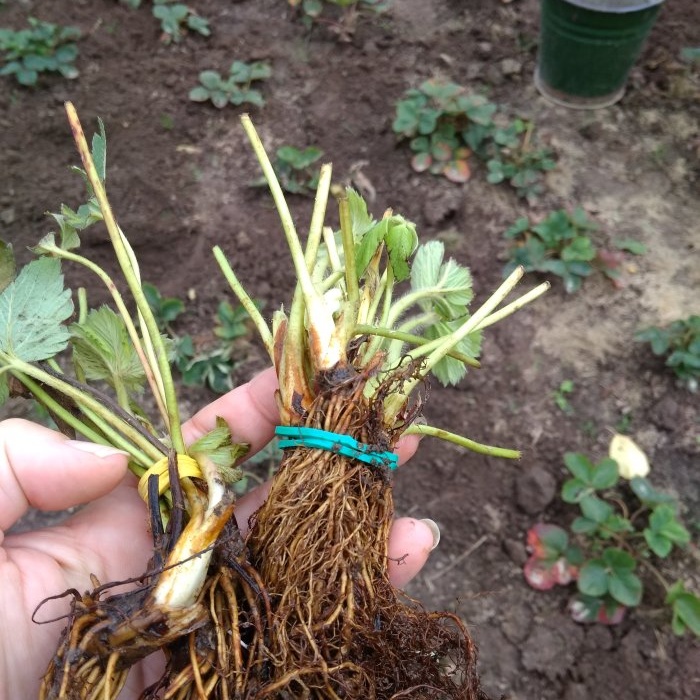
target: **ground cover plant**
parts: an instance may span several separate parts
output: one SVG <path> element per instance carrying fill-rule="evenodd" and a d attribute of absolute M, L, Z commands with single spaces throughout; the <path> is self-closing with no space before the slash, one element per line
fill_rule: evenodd
<path fill-rule="evenodd" d="M 34 17 L 28 17 L 29 28 L 16 31 L 8 28 L 0 28 L 0 50 L 4 63 L 0 71 L 0 75 L 12 75 L 20 85 L 35 87 L 42 73 L 58 73 L 65 78 L 74 79 L 79 73 L 75 63 L 78 53 L 78 48 L 75 42 L 80 36 L 80 32 L 76 27 L 62 26 L 40 20 Z"/>
<path fill-rule="evenodd" d="M 600 227 L 590 219 L 582 208 L 578 207 L 570 212 L 562 209 L 551 212 L 540 223 L 532 223 L 528 217 L 520 217 L 503 235 L 513 243 L 508 251 L 509 261 L 504 271 L 505 275 L 520 264 L 528 271 L 554 274 L 562 279 L 566 291 L 570 293 L 580 289 L 585 278 L 597 271 L 602 273 L 616 284 L 620 278 L 620 267 L 624 259 L 624 250 L 639 254 L 645 251 L 635 240 L 616 241 L 614 250 L 597 246 L 591 236 Z"/>
<path fill-rule="evenodd" d="M 390 2 L 386 0 L 287 0 L 288 4 L 300 12 L 302 21 L 307 28 L 311 28 L 316 23 L 323 23 L 332 27 L 340 37 L 348 40 L 355 30 L 358 15 L 363 12 L 381 13 L 389 7 Z M 333 10 L 340 11 L 333 14 Z"/>
<path fill-rule="evenodd" d="M 191 31 L 204 36 L 210 36 L 211 32 L 208 20 L 196 13 L 191 6 L 171 0 L 153 0 L 152 14 L 160 23 L 163 43 L 167 44 L 180 42 L 187 32 Z M 133 9 L 141 6 L 141 0 L 119 0 Z"/>
<path fill-rule="evenodd" d="M 287 450 L 245 545 L 232 520 L 237 482 L 244 476 L 235 464 L 248 448 L 233 443 L 225 423 L 190 446 L 185 445 L 163 327 L 181 311 L 143 284 L 133 250 L 115 220 L 105 193 L 106 139 L 102 123 L 89 148 L 73 105 L 67 104 L 68 117 L 81 156 L 93 220 L 103 220 L 138 313 L 134 323 L 114 280 L 100 267 L 80 254 L 77 230 L 68 226 L 46 236 L 33 250 L 40 256 L 17 272 L 6 262 L 6 284 L 0 296 L 2 395 L 29 393 L 50 412 L 60 429 L 127 450 L 150 516 L 155 551 L 142 585 L 135 591 L 104 596 L 113 584 L 99 581 L 92 592 L 67 591 L 72 598 L 68 624 L 42 683 L 40 698 L 117 698 L 134 663 L 161 649 L 168 659 L 163 677 L 142 697 L 234 697 L 294 696 L 333 698 L 347 694 L 389 699 L 424 687 L 423 697 L 486 698 L 477 681 L 475 648 L 463 623 L 452 613 L 430 613 L 404 599 L 389 583 L 387 544 L 392 517 L 392 472 L 398 462 L 392 448 L 402 434 L 433 435 L 485 454 L 514 458 L 519 452 L 485 445 L 416 421 L 422 410 L 421 388 L 431 371 L 445 384 L 456 384 L 477 361 L 481 331 L 543 294 L 546 283 L 503 306 L 524 272 L 517 269 L 473 315 L 466 310 L 472 297 L 470 271 L 444 255 L 444 246 L 436 240 L 420 245 L 414 225 L 396 213 L 375 221 L 353 189 L 339 197 L 340 231 L 323 225 L 331 184 L 331 166 L 322 166 L 308 238 L 302 247 L 274 170 L 248 117 L 241 119 L 275 199 L 299 283 L 288 311 L 276 311 L 270 326 L 239 282 L 220 247 L 213 250 L 220 268 L 256 327 L 279 377 L 280 446 Z M 117 312 L 106 306 L 91 310 L 84 294 L 78 297 L 78 322 L 66 325 L 74 310 L 71 290 L 64 288 L 61 261 L 85 265 L 107 285 Z M 163 438 L 137 399 L 148 384 L 167 434 Z M 229 341 L 241 331 L 241 316 L 225 304 L 219 334 Z M 74 370 L 66 374 L 55 359 L 69 346 Z"/>
<path fill-rule="evenodd" d="M 204 36 L 209 36 L 211 32 L 208 20 L 198 15 L 187 5 L 169 0 L 154 0 L 153 14 L 156 19 L 160 20 L 165 43 L 179 42 L 187 31 L 192 31 Z"/>
<path fill-rule="evenodd" d="M 227 105 L 240 105 L 248 103 L 260 107 L 264 105 L 264 100 L 260 90 L 250 87 L 253 82 L 264 80 L 272 76 L 271 67 L 266 62 L 258 61 L 249 64 L 243 61 L 236 60 L 231 64 L 227 77 L 214 70 L 200 71 L 199 78 L 200 85 L 193 88 L 189 94 L 190 100 L 197 102 L 211 101 L 214 106 L 221 109 Z"/>
<path fill-rule="evenodd" d="M 611 441 L 610 456 L 595 464 L 583 454 L 567 453 L 563 460 L 571 476 L 563 484 L 560 495 L 564 502 L 578 506 L 580 513 L 572 522 L 568 530 L 558 525 L 538 523 L 528 531 L 528 543 L 531 554 L 523 569 L 528 583 L 538 590 L 548 590 L 557 585 L 568 585 L 575 581 L 577 589 L 568 606 L 575 621 L 586 623 L 620 624 L 628 610 L 642 604 L 645 587 L 644 574 L 656 585 L 661 584 L 664 594 L 663 603 L 669 605 L 672 629 L 678 636 L 687 631 L 700 636 L 700 598 L 687 588 L 683 580 L 671 582 L 661 573 L 659 564 L 677 548 L 683 548 L 691 542 L 691 534 L 679 519 L 679 505 L 673 497 L 657 490 L 647 478 L 649 467 L 645 454 L 626 436 L 617 434 Z"/>
<path fill-rule="evenodd" d="M 314 145 L 302 149 L 289 145 L 283 145 L 275 151 L 274 166 L 275 172 L 283 189 L 292 194 L 309 194 L 314 191 L 318 183 L 317 163 L 323 155 L 323 151 Z M 266 182 L 263 177 L 253 183 L 258 186 L 266 186 Z"/>
<path fill-rule="evenodd" d="M 468 92 L 463 86 L 443 80 L 435 79 L 423 82 L 419 87 L 408 89 L 397 105 L 392 130 L 402 138 L 408 138 L 413 155 L 410 165 L 418 172 L 428 171 L 434 174 L 439 174 L 454 182 L 465 182 L 472 176 L 468 158 L 473 154 L 485 162 L 488 169 L 487 181 L 494 183 L 509 182 L 520 196 L 531 199 L 542 191 L 542 174 L 556 166 L 550 149 L 533 146 L 532 141 L 534 125 L 518 118 L 508 123 L 498 113 L 498 106 L 481 94 Z"/>
<path fill-rule="evenodd" d="M 692 315 L 686 318 L 678 319 L 664 326 L 652 326 L 638 331 L 634 338 L 638 341 L 648 343 L 653 353 L 658 356 L 665 358 L 665 364 L 673 371 L 676 376 L 692 390 L 697 390 L 698 382 L 700 375 L 700 316 Z"/>

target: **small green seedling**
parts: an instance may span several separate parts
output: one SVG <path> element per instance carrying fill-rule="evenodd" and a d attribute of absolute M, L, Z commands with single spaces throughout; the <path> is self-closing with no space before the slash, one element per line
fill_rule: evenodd
<path fill-rule="evenodd" d="M 520 218 L 504 233 L 505 237 L 513 241 L 509 254 L 510 260 L 503 273 L 507 274 L 521 264 L 527 271 L 532 271 L 555 274 L 562 278 L 566 291 L 570 293 L 579 290 L 584 278 L 589 276 L 597 269 L 612 278 L 618 278 L 618 271 L 606 258 L 602 257 L 592 241 L 590 234 L 598 229 L 597 225 L 587 217 L 583 209 L 577 207 L 571 214 L 562 209 L 551 213 L 540 223 L 533 225 L 527 217 Z"/>
<path fill-rule="evenodd" d="M 213 333 L 220 341 L 203 351 L 197 351 L 190 335 L 174 339 L 173 348 L 173 362 L 180 372 L 185 385 L 207 387 L 216 393 L 223 394 L 232 389 L 232 374 L 236 364 L 234 354 L 238 346 L 237 340 L 250 335 L 250 315 L 241 305 L 233 306 L 226 300 L 219 302 L 216 318 L 217 322 Z"/>
<path fill-rule="evenodd" d="M 169 0 L 154 0 L 153 16 L 161 22 L 164 43 L 179 42 L 187 31 L 192 31 L 204 36 L 209 36 L 211 33 L 208 20 L 200 16 L 187 5 Z"/>
<path fill-rule="evenodd" d="M 698 383 L 700 376 L 700 316 L 693 315 L 683 319 L 679 319 L 664 326 L 654 326 L 639 331 L 635 336 L 635 340 L 649 343 L 654 354 L 665 358 L 666 365 L 671 368 L 677 377 L 692 391 L 697 391 Z"/>
<path fill-rule="evenodd" d="M 346 15 L 340 19 L 345 21 L 347 32 L 347 25 L 352 25 L 354 21 L 347 22 L 348 15 L 356 16 L 359 13 L 365 11 L 380 13 L 387 9 L 390 3 L 386 0 L 288 0 L 290 6 L 298 9 L 301 13 L 303 23 L 308 29 L 316 22 L 321 20 L 325 10 L 334 8 L 338 8 Z"/>
<path fill-rule="evenodd" d="M 308 194 L 314 192 L 318 184 L 318 173 L 313 166 L 323 156 L 323 151 L 319 147 L 311 146 L 304 149 L 299 149 L 292 146 L 286 145 L 277 149 L 273 165 L 276 174 L 283 189 L 292 194 Z M 265 178 L 261 178 L 252 183 L 256 186 L 266 186 Z"/>
<path fill-rule="evenodd" d="M 488 174 L 486 179 L 494 185 L 506 181 L 515 189 L 518 195 L 531 201 L 543 192 L 543 173 L 555 168 L 556 164 L 551 149 L 533 147 L 531 141 L 534 124 L 517 118 L 505 128 L 495 129 L 493 135 L 493 143 L 490 149 L 491 155 L 487 161 Z"/>
<path fill-rule="evenodd" d="M 240 61 L 234 61 L 230 68 L 228 76 L 223 77 L 217 71 L 211 70 L 202 71 L 199 75 L 200 85 L 192 89 L 189 94 L 190 100 L 198 102 L 210 101 L 218 108 L 222 108 L 229 104 L 238 105 L 249 103 L 259 107 L 264 106 L 264 100 L 261 93 L 256 89 L 250 87 L 253 82 L 269 78 L 272 72 L 269 64 L 262 62 L 254 62 L 250 64 Z"/>
<path fill-rule="evenodd" d="M 574 382 L 571 380 L 564 380 L 552 394 L 553 399 L 557 407 L 563 412 L 568 415 L 572 415 L 574 411 L 569 401 L 568 396 L 574 392 Z"/>
<path fill-rule="evenodd" d="M 206 387 L 218 394 L 223 394 L 233 389 L 232 374 L 235 364 L 228 350 L 218 345 L 208 351 L 196 353 L 192 337 L 188 335 L 176 340 L 175 359 L 175 364 L 181 375 L 183 383 L 188 386 L 197 386 Z"/>
<path fill-rule="evenodd" d="M 644 476 L 634 476 L 634 470 L 629 471 L 630 481 L 620 481 L 623 465 L 608 457 L 595 464 L 582 454 L 568 453 L 563 460 L 571 476 L 562 486 L 561 495 L 563 502 L 577 506 L 580 514 L 572 522 L 569 531 L 557 525 L 539 523 L 528 531 L 528 545 L 531 555 L 524 567 L 525 578 L 534 589 L 543 590 L 576 582 L 577 590 L 570 603 L 569 609 L 575 621 L 619 624 L 628 609 L 641 605 L 644 591 L 642 569 L 664 585 L 667 594 L 665 601 L 671 608 L 673 632 L 681 635 L 687 629 L 700 637 L 700 598 L 686 589 L 682 580 L 670 585 L 654 564 L 659 560 L 664 560 L 677 548 L 682 548 L 690 543 L 690 534 L 678 518 L 678 507 L 673 498 L 656 490 Z"/>
<path fill-rule="evenodd" d="M 142 288 L 147 301 L 152 311 L 158 327 L 161 331 L 169 331 L 171 324 L 185 311 L 185 305 L 180 299 L 172 297 L 163 297 L 158 289 L 155 285 L 148 283 L 143 283 Z"/>
<path fill-rule="evenodd" d="M 79 73 L 74 63 L 78 55 L 78 48 L 74 41 L 80 37 L 80 32 L 76 27 L 62 26 L 28 17 L 29 28 L 17 31 L 6 28 L 0 28 L 0 49 L 4 64 L 0 71 L 0 75 L 11 75 L 23 86 L 36 86 L 40 73 L 58 73 L 68 79 L 75 79 Z"/>

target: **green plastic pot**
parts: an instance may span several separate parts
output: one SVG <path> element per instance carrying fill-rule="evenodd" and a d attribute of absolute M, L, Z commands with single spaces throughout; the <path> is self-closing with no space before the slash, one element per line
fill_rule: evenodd
<path fill-rule="evenodd" d="M 615 103 L 623 96 L 628 75 L 639 55 L 664 0 L 542 0 L 539 54 L 535 80 L 536 88 L 550 101 L 572 108 L 601 108 Z"/>

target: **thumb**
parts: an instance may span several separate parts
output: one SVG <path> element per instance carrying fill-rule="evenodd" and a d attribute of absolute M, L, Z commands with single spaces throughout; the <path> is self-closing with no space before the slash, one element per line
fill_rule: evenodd
<path fill-rule="evenodd" d="M 22 419 L 9 419 L 0 423 L 0 531 L 10 528 L 31 506 L 44 510 L 60 510 L 89 502 L 111 491 L 122 479 L 128 466 L 126 453 L 107 446 L 71 440 L 53 430 Z"/>

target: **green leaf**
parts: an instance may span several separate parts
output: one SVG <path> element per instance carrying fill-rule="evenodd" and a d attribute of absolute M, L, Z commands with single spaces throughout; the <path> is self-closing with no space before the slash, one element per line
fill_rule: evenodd
<path fill-rule="evenodd" d="M 512 226 L 505 231 L 504 236 L 507 238 L 516 238 L 529 229 L 530 223 L 528 217 L 519 217 L 516 221 Z"/>
<path fill-rule="evenodd" d="M 466 375 L 467 367 L 460 360 L 450 357 L 445 357 L 432 368 L 433 375 L 440 381 L 443 386 L 451 386 L 456 384 Z M 466 319 L 439 322 L 430 326 L 424 330 L 423 335 L 427 340 L 431 340 L 444 337 L 456 330 Z M 480 352 L 481 340 L 481 332 L 477 331 L 470 334 L 459 342 L 454 349 L 459 352 L 473 358 L 477 358 Z"/>
<path fill-rule="evenodd" d="M 74 360 L 83 371 L 87 379 L 106 382 L 113 388 L 122 387 L 131 392 L 139 391 L 145 380 L 144 370 L 127 332 L 123 319 L 108 307 L 103 306 L 98 309 L 90 311 L 83 323 L 71 325 L 70 329 L 73 337 Z"/>
<path fill-rule="evenodd" d="M 14 281 L 9 284 L 0 295 L 0 352 L 27 362 L 32 362 L 51 358 L 64 349 L 69 341 L 69 331 L 62 323 L 72 314 L 73 308 L 70 290 L 64 288 L 64 282 L 59 259 L 42 258 L 31 262 L 22 269 Z"/>
<path fill-rule="evenodd" d="M 667 538 L 659 533 L 653 531 L 646 527 L 643 532 L 645 540 L 652 551 L 655 554 L 661 558 L 666 558 L 673 548 L 673 543 Z"/>
<path fill-rule="evenodd" d="M 568 245 L 563 248 L 560 253 L 561 259 L 567 262 L 580 261 L 589 261 L 594 259 L 596 255 L 595 249 L 590 239 L 586 236 L 578 236 L 571 241 Z"/>
<path fill-rule="evenodd" d="M 618 482 L 619 476 L 618 466 L 614 459 L 608 458 L 604 458 L 599 464 L 595 466 L 591 481 L 593 488 L 597 490 L 603 490 L 612 488 Z"/>
<path fill-rule="evenodd" d="M 661 504 L 656 506 L 649 518 L 649 526 L 644 531 L 645 538 L 650 547 L 658 556 L 663 557 L 667 556 L 673 545 L 684 545 L 690 542 L 690 532 L 677 520 L 675 510 L 670 504 Z"/>
<path fill-rule="evenodd" d="M 675 634 L 680 635 L 684 633 L 686 629 L 690 629 L 695 635 L 700 636 L 700 599 L 692 593 L 687 591 L 682 581 L 677 581 L 668 590 L 665 602 L 673 607 L 673 630 Z"/>
<path fill-rule="evenodd" d="M 634 573 L 624 570 L 620 571 L 613 571 L 610 575 L 608 581 L 608 589 L 611 596 L 617 601 L 625 606 L 632 607 L 639 605 L 642 597 L 643 587 L 641 580 Z"/>
<path fill-rule="evenodd" d="M 633 239 L 619 239 L 613 241 L 613 244 L 617 249 L 625 251 L 635 255 L 644 255 L 647 251 L 647 247 L 642 243 Z"/>
<path fill-rule="evenodd" d="M 600 559 L 593 559 L 583 564 L 579 572 L 579 576 L 577 582 L 578 590 L 585 595 L 595 597 L 599 597 L 608 592 L 608 573 L 605 565 Z"/>
<path fill-rule="evenodd" d="M 663 493 L 655 489 L 647 479 L 643 477 L 634 477 L 629 482 L 632 490 L 639 499 L 644 505 L 651 506 L 657 505 L 661 503 L 670 503 L 675 500 L 671 495 Z"/>
<path fill-rule="evenodd" d="M 594 495 L 587 495 L 580 500 L 580 507 L 582 512 L 585 517 L 598 523 L 604 523 L 614 512 L 612 507 L 608 503 Z"/>
<path fill-rule="evenodd" d="M 590 534 L 596 531 L 599 525 L 596 521 L 580 516 L 575 518 L 571 525 L 572 532 L 579 534 Z"/>
<path fill-rule="evenodd" d="M 414 252 L 418 244 L 418 238 L 414 224 L 400 216 L 396 215 L 390 217 L 384 239 L 391 267 L 395 277 L 398 282 L 408 279 L 410 275 L 408 260 Z"/>
<path fill-rule="evenodd" d="M 243 476 L 243 472 L 239 469 L 234 469 L 236 462 L 246 455 L 249 449 L 249 445 L 241 443 L 233 443 L 229 427 L 223 418 L 217 417 L 215 428 L 197 440 L 188 447 L 188 454 L 199 461 L 203 457 L 212 461 L 218 468 L 226 483 L 230 484 L 240 480 Z"/>
<path fill-rule="evenodd" d="M 585 455 L 578 453 L 566 453 L 564 456 L 564 463 L 568 470 L 578 479 L 586 484 L 590 484 L 592 480 L 592 476 L 595 468 L 593 464 Z"/>
<path fill-rule="evenodd" d="M 367 205 L 365 201 L 358 192 L 351 188 L 346 188 L 346 192 L 352 225 L 353 238 L 356 244 L 360 241 L 365 233 L 374 226 L 375 221 L 368 212 Z"/>
<path fill-rule="evenodd" d="M 199 102 L 204 102 L 210 99 L 210 91 L 206 88 L 202 86 L 198 86 L 190 90 L 189 95 L 189 100 Z"/>
<path fill-rule="evenodd" d="M 429 241 L 419 246 L 414 258 L 411 271 L 411 289 L 421 297 L 419 303 L 425 311 L 435 311 L 445 320 L 451 320 L 466 314 L 466 308 L 473 298 L 471 271 L 451 259 L 443 263 L 444 245 L 441 241 Z"/>
<path fill-rule="evenodd" d="M 562 500 L 567 503 L 578 503 L 592 492 L 591 487 L 576 477 L 566 481 L 563 485 L 561 491 Z"/>
<path fill-rule="evenodd" d="M 673 604 L 673 629 L 677 635 L 681 623 L 683 626 L 683 632 L 685 628 L 690 629 L 696 636 L 700 636 L 700 599 L 689 593 L 684 593 L 677 597 Z"/>
<path fill-rule="evenodd" d="M 0 240 L 0 293 L 15 279 L 16 273 L 16 267 L 15 260 L 12 248 L 12 245 Z"/>
<path fill-rule="evenodd" d="M 610 569 L 611 570 L 619 573 L 625 571 L 633 571 L 636 567 L 636 559 L 629 553 L 622 549 L 614 547 L 607 547 L 603 553 L 603 560 Z"/>
<path fill-rule="evenodd" d="M 368 230 L 364 232 L 355 252 L 358 279 L 361 279 L 369 263 L 386 237 L 389 222 L 388 219 L 383 219 L 376 223 Z"/>
<path fill-rule="evenodd" d="M 106 167 L 107 145 L 106 134 L 104 124 L 102 120 L 98 117 L 98 124 L 99 132 L 93 135 L 91 153 L 97 172 L 100 182 L 104 183 L 106 179 Z"/>

